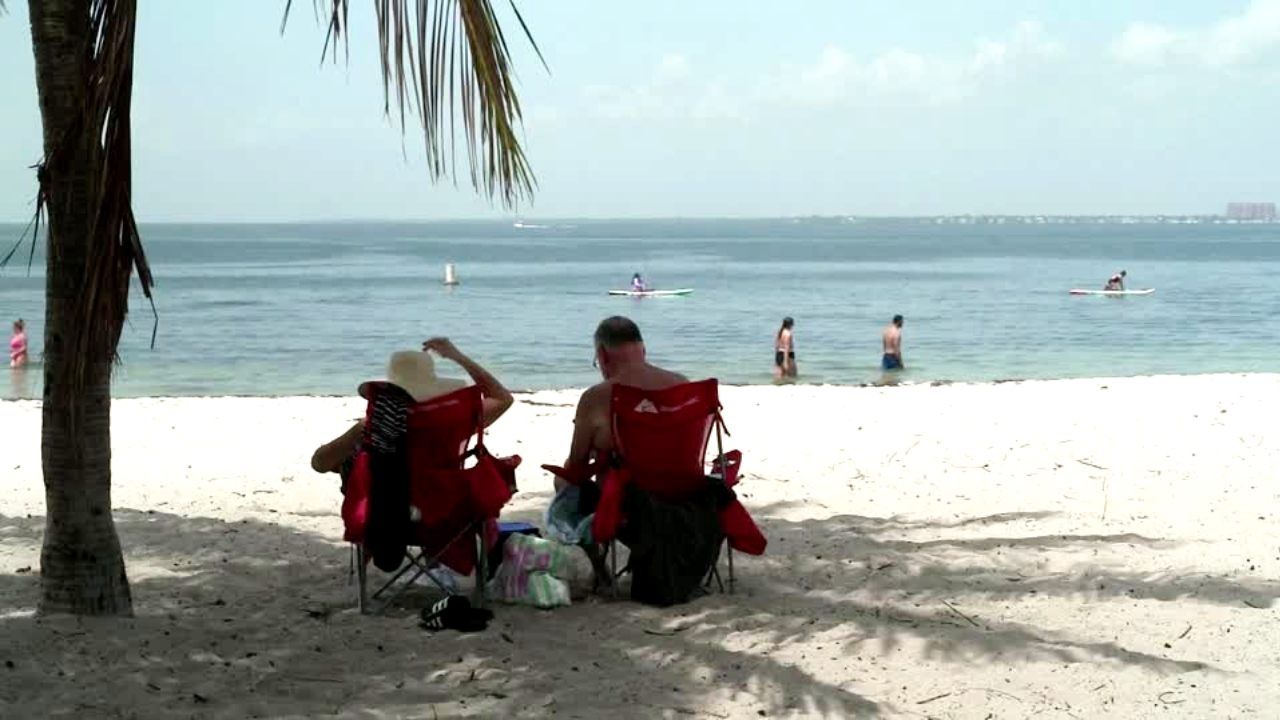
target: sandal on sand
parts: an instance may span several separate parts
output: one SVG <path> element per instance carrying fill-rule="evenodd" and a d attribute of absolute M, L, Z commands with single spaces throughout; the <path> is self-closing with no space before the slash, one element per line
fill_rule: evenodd
<path fill-rule="evenodd" d="M 451 595 L 422 610 L 420 626 L 426 630 L 435 631 L 451 629 L 461 632 L 477 632 L 486 629 L 489 621 L 493 619 L 493 611 L 473 607 L 467 598 L 459 595 Z"/>

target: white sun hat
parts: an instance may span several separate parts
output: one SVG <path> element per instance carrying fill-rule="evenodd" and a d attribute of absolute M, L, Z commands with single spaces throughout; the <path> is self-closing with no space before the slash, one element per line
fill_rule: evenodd
<path fill-rule="evenodd" d="M 439 377 L 436 373 L 434 359 L 427 351 L 397 351 L 390 356 L 385 382 L 400 387 L 419 403 L 466 387 L 468 383 L 459 379 Z M 369 398 L 369 388 L 377 383 L 367 382 L 360 385 L 359 392 L 362 397 Z"/>

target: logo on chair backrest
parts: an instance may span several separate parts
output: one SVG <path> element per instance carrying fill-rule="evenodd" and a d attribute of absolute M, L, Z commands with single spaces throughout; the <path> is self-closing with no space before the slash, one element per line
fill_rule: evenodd
<path fill-rule="evenodd" d="M 650 413 L 655 414 L 659 413 L 659 409 L 650 399 L 644 399 L 635 407 L 634 412 L 641 413 Z"/>
<path fill-rule="evenodd" d="M 692 398 L 675 405 L 671 405 L 657 406 L 652 400 L 645 398 L 640 401 L 632 411 L 637 413 L 658 414 L 679 412 L 691 406 L 697 405 L 701 401 L 697 398 Z"/>

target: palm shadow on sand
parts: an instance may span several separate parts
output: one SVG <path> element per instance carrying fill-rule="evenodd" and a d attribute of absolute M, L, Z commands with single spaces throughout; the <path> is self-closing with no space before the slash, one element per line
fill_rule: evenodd
<path fill-rule="evenodd" d="M 642 718 L 688 716 L 811 714 L 856 717 L 894 711 L 846 686 L 813 675 L 785 658 L 790 647 L 822 638 L 833 658 L 846 660 L 902 642 L 922 643 L 927 656 L 969 662 L 1012 654 L 1067 663 L 1101 661 L 1177 673 L 1206 667 L 1133 650 L 1115 642 L 1089 641 L 1060 630 L 959 616 L 944 603 L 967 596 L 1002 597 L 1030 593 L 1087 599 L 1126 597 L 1270 606 L 1280 593 L 1276 584 L 1231 582 L 1226 579 L 1136 576 L 1100 567 L 1045 577 L 1013 574 L 997 554 L 1013 547 L 1032 552 L 1055 548 L 1128 545 L 1159 551 L 1163 541 L 1128 535 L 939 538 L 914 543 L 891 537 L 906 530 L 934 535 L 959 527 L 1036 519 L 1036 514 L 1010 514 L 938 524 L 845 516 L 798 522 L 777 519 L 768 507 L 755 510 L 772 542 L 768 556 L 739 562 L 739 594 L 711 596 L 665 611 L 625 602 L 591 601 L 550 613 L 498 606 L 498 618 L 486 632 L 429 634 L 419 629 L 412 611 L 367 618 L 354 613 L 346 545 L 286 525 L 120 510 L 116 518 L 131 570 L 137 617 L 129 619 L 34 618 L 38 574 L 0 567 L 0 628 L 14 664 L 0 693 L 0 717 L 22 708 L 104 715 L 126 711 L 149 717 L 244 717 L 372 715 L 406 717 L 497 716 Z M 44 519 L 0 517 L 0 542 L 37 552 Z"/>

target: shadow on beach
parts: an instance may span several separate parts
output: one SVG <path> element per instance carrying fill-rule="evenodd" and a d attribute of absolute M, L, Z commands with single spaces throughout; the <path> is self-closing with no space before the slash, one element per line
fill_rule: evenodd
<path fill-rule="evenodd" d="M 354 612 L 346 545 L 286 525 L 120 510 L 116 519 L 131 573 L 137 617 L 123 620 L 31 616 L 38 596 L 38 572 L 0 568 L 0 628 L 12 666 L 0 691 L 0 717 L 22 709 L 49 715 L 241 718 L 286 716 L 481 717 L 726 717 L 800 714 L 860 717 L 904 710 L 868 700 L 845 681 L 807 671 L 794 654 L 821 652 L 843 667 L 897 645 L 919 645 L 927 658 L 965 663 L 1003 658 L 1062 663 L 1092 662 L 1172 673 L 1206 669 L 1204 664 L 1137 651 L 1120 642 L 1080 639 L 1080 633 L 1005 620 L 988 620 L 964 609 L 965 599 L 1058 596 L 1092 602 L 1121 598 L 1270 607 L 1280 595 L 1280 585 L 1200 576 L 1133 574 L 1101 566 L 1043 575 L 1018 570 L 1022 557 L 1071 548 L 1126 547 L 1155 552 L 1174 543 L 1130 534 L 942 538 L 947 532 L 1046 518 L 1053 513 L 1014 513 L 935 524 L 843 515 L 797 523 L 776 518 L 777 507 L 755 510 L 772 542 L 768 556 L 739 560 L 739 593 L 713 596 L 664 611 L 627 602 L 593 601 L 550 612 L 500 606 L 488 631 L 470 635 L 421 631 L 412 612 L 365 618 Z M 0 543 L 38 553 L 43 517 L 0 517 Z M 920 531 L 931 539 L 913 543 L 893 536 Z M 858 678 L 875 686 L 884 678 Z"/>
<path fill-rule="evenodd" d="M 362 617 L 354 611 L 354 588 L 347 584 L 348 554 L 346 545 L 281 525 L 121 510 L 115 515 L 130 570 L 136 617 L 127 620 L 31 616 L 38 597 L 38 572 L 5 568 L 0 575 L 0 628 L 8 648 L 38 648 L 37 652 L 0 658 L 15 663 L 0 694 L 0 717 L 25 707 L 47 716 L 60 713 L 157 717 L 251 717 L 365 715 L 384 717 L 599 717 L 697 716 L 709 695 L 771 714 L 805 706 L 845 716 L 871 716 L 877 705 L 779 662 L 721 650 L 699 633 L 666 630 L 686 614 L 707 609 L 702 602 L 666 611 L 618 601 L 594 601 L 551 612 L 499 606 L 497 620 L 482 634 L 428 633 L 418 628 L 416 616 L 402 611 L 383 617 Z M 44 519 L 0 517 L 0 543 L 21 543 L 38 549 Z M 729 597 L 713 601 L 718 612 L 734 605 Z"/>

